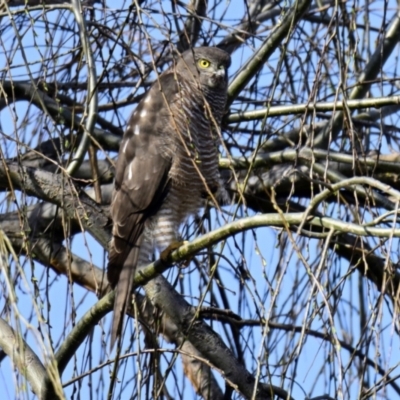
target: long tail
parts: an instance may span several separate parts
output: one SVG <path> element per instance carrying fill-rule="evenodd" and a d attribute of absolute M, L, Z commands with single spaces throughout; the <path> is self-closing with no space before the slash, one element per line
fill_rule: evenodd
<path fill-rule="evenodd" d="M 115 296 L 112 327 L 111 334 L 110 350 L 113 349 L 116 341 L 121 335 L 122 328 L 125 314 L 128 309 L 131 297 L 133 286 L 134 277 L 139 255 L 140 247 L 142 240 L 141 236 L 136 242 L 135 246 L 131 248 L 130 252 L 124 262 L 120 273 L 118 282 L 115 288 Z"/>

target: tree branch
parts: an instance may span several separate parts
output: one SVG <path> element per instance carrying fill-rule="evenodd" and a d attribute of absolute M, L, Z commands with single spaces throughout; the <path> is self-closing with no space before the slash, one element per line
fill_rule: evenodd
<path fill-rule="evenodd" d="M 352 110 L 368 108 L 380 108 L 386 106 L 399 106 L 400 102 L 400 96 L 392 96 L 388 97 L 371 98 L 359 100 L 346 100 L 322 103 L 308 103 L 284 106 L 273 106 L 266 108 L 250 111 L 231 114 L 227 116 L 225 122 L 228 123 L 236 123 L 255 120 L 263 120 L 268 117 L 301 114 L 308 112 L 323 112 L 348 109 Z"/>
<path fill-rule="evenodd" d="M 198 39 L 203 19 L 206 17 L 207 7 L 208 0 L 191 0 L 187 6 L 187 10 L 190 15 L 187 19 L 184 25 L 183 31 L 179 35 L 179 41 L 177 45 L 177 50 L 181 53 L 190 48 L 194 46 Z"/>
<path fill-rule="evenodd" d="M 228 105 L 230 105 L 238 95 L 262 67 L 266 61 L 286 37 L 287 41 L 293 32 L 293 28 L 307 10 L 312 2 L 311 0 L 301 0 L 295 2 L 294 6 L 284 16 L 280 24 L 275 27 L 275 28 L 264 42 L 245 64 L 241 68 L 236 76 L 229 85 L 228 92 Z"/>
<path fill-rule="evenodd" d="M 106 229 L 111 225 L 105 209 L 94 201 L 81 189 L 74 186 L 70 180 L 61 175 L 51 173 L 44 171 L 22 166 L 15 163 L 6 165 L 0 161 L 0 188 L 4 187 L 9 188 L 8 182 L 12 182 L 14 188 L 24 191 L 27 194 L 52 203 L 62 207 L 66 214 L 71 218 L 79 220 L 84 228 L 89 231 L 98 242 L 106 249 L 110 236 Z"/>
<path fill-rule="evenodd" d="M 384 38 L 379 43 L 363 72 L 359 78 L 356 86 L 350 94 L 348 99 L 344 104 L 348 104 L 350 101 L 364 97 L 370 88 L 371 84 L 378 75 L 386 61 L 392 53 L 399 41 L 400 29 L 400 12 L 398 11 L 396 16 L 390 27 L 388 29 Z M 311 139 L 313 146 L 321 148 L 327 148 L 330 138 L 336 138 L 342 127 L 344 116 L 344 112 L 337 112 L 332 121 L 326 125 L 325 129 L 315 138 Z"/>
<path fill-rule="evenodd" d="M 46 108 L 44 112 L 49 114 L 55 122 L 76 129 L 79 133 L 82 130 L 80 122 L 70 110 L 64 107 L 60 107 L 60 105 L 48 95 L 37 89 L 28 81 L 2 81 L 2 85 L 0 93 L 0 100 L 4 93 L 8 96 L 6 100 L 7 103 L 24 100 L 31 102 L 41 110 L 43 109 L 42 104 L 44 104 Z M 92 135 L 97 142 L 109 150 L 118 151 L 121 137 L 97 128 L 93 128 Z"/>
<path fill-rule="evenodd" d="M 20 374 L 26 378 L 35 394 L 40 398 L 43 388 L 44 383 L 47 377 L 47 372 L 40 360 L 27 343 L 8 324 L 4 319 L 0 318 L 0 346 L 3 350 L 10 358 L 10 360 L 14 363 Z"/>

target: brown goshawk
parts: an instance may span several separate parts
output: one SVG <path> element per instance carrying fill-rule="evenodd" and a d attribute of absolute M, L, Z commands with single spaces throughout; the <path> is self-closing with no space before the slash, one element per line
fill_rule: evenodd
<path fill-rule="evenodd" d="M 227 70 L 230 64 L 229 53 L 214 47 L 199 47 L 184 52 L 173 66 L 160 76 L 145 95 L 130 118 L 121 143 L 116 168 L 115 186 L 111 206 L 111 214 L 113 222 L 113 238 L 110 244 L 107 276 L 111 286 L 116 288 L 113 323 L 111 335 L 111 348 L 120 334 L 124 316 L 133 286 L 133 279 L 136 267 L 149 264 L 155 247 L 162 251 L 178 239 L 179 226 L 202 207 L 207 196 L 218 191 L 220 187 L 218 164 L 217 134 L 226 104 L 227 94 Z"/>

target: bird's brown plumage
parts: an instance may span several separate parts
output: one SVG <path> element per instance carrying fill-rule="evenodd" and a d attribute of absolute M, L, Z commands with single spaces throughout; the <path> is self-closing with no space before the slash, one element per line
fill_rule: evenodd
<path fill-rule="evenodd" d="M 114 317 L 111 338 L 111 348 L 121 331 L 123 318 L 127 308 L 128 298 L 132 291 L 134 273 L 137 265 L 148 261 L 154 240 L 159 247 L 165 247 L 177 238 L 178 227 L 191 214 L 195 213 L 201 207 L 203 194 L 219 188 L 218 157 L 214 134 L 221 120 L 226 101 L 227 69 L 230 63 L 230 56 L 220 49 L 203 47 L 190 50 L 182 54 L 177 63 L 159 77 L 141 101 L 129 121 L 120 148 L 116 169 L 115 187 L 111 205 L 111 214 L 113 221 L 113 238 L 110 247 L 107 276 L 112 286 L 116 288 L 116 297 L 114 305 Z"/>

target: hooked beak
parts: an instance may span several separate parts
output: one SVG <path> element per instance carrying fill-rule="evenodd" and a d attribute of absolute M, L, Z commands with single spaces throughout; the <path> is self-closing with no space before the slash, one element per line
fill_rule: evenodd
<path fill-rule="evenodd" d="M 226 73 L 225 69 L 221 68 L 223 69 L 218 69 L 216 73 L 215 74 L 218 80 L 219 79 L 225 79 L 225 71 Z"/>
<path fill-rule="evenodd" d="M 224 82 L 226 78 L 225 77 L 225 73 L 226 73 L 225 69 L 219 69 L 212 75 L 211 79 L 210 79 L 213 86 L 216 86 Z"/>

